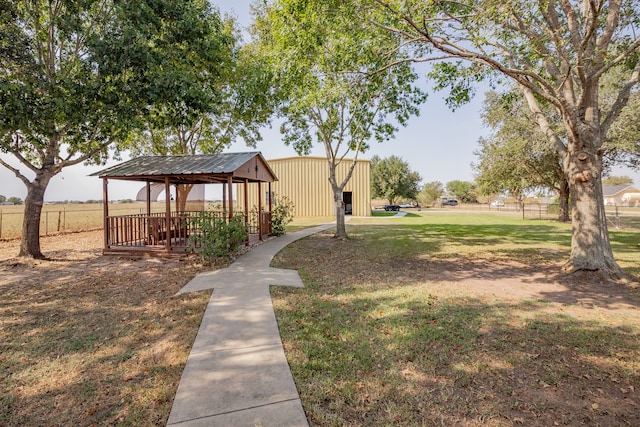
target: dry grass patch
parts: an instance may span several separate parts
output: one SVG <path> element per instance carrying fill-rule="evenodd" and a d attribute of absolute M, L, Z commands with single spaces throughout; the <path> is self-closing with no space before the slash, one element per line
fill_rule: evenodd
<path fill-rule="evenodd" d="M 311 425 L 386 426 L 390 425 L 503 426 L 523 425 L 540 426 L 569 425 L 616 426 L 640 425 L 640 299 L 637 291 L 614 285 L 564 282 L 556 274 L 567 252 L 567 228 L 546 223 L 502 224 L 503 219 L 434 219 L 410 217 L 385 226 L 376 225 L 375 220 L 360 221 L 364 226 L 349 226 L 350 240 L 332 240 L 330 231 L 295 242 L 277 256 L 274 266 L 299 269 L 307 286 L 303 289 L 273 289 L 274 301 L 285 349 Z M 638 268 L 640 258 L 626 254 L 630 268 Z"/>
<path fill-rule="evenodd" d="M 165 425 L 178 383 L 210 294 L 206 292 L 176 296 L 176 292 L 202 268 L 191 259 L 169 260 L 102 257 L 100 251 L 102 232 L 90 232 L 43 239 L 43 251 L 52 259 L 45 261 L 30 261 L 15 259 L 0 260 L 0 320 L 0 368 L 3 373 L 0 394 L 0 424 L 10 426 L 39 425 Z"/>

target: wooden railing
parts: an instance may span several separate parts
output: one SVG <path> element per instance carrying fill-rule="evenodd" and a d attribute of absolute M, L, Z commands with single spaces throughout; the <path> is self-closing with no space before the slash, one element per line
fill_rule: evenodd
<path fill-rule="evenodd" d="M 181 248 L 194 247 L 194 243 L 189 241 L 189 236 L 199 231 L 196 224 L 192 219 L 197 216 L 201 216 L 204 212 L 183 212 L 179 213 L 172 213 L 168 219 L 164 213 L 141 214 L 114 216 L 107 217 L 107 248 L 122 247 L 166 247 L 168 242 L 171 248 Z M 207 212 L 206 215 L 211 218 L 224 218 L 224 212 Z"/>
<path fill-rule="evenodd" d="M 145 248 L 156 249 L 168 248 L 172 250 L 184 250 L 188 248 L 198 248 L 197 239 L 188 238 L 201 232 L 198 224 L 202 222 L 202 217 L 210 219 L 213 224 L 222 219 L 226 219 L 226 214 L 222 212 L 208 211 L 200 212 L 182 212 L 178 213 L 172 212 L 168 219 L 164 213 L 141 214 L 110 216 L 106 218 L 106 249 L 130 248 L 135 249 L 141 249 Z M 243 217 L 245 221 L 249 219 L 249 224 L 256 224 L 259 219 L 263 238 L 271 233 L 271 212 L 262 212 L 258 219 L 253 216 L 257 213 L 250 213 L 253 218 L 246 218 L 244 212 L 236 212 L 235 215 Z M 258 234 L 258 227 L 248 226 L 249 234 Z M 200 218 L 196 222 L 194 218 Z"/>

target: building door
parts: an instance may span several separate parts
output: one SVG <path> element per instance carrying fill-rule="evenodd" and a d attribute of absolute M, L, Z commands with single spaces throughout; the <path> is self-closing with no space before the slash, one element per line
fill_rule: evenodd
<path fill-rule="evenodd" d="M 345 214 L 348 215 L 352 215 L 352 192 L 343 192 L 343 202 L 345 205 Z"/>

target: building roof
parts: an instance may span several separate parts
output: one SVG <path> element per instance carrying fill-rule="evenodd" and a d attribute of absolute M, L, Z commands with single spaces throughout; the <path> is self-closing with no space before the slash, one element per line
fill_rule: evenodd
<path fill-rule="evenodd" d="M 274 158 L 269 159 L 270 162 L 280 161 L 299 160 L 312 160 L 327 161 L 327 158 L 324 156 L 314 156 L 299 155 L 295 156 L 290 156 Z M 371 162 L 371 159 L 358 158 L 356 162 Z M 352 161 L 354 158 L 345 158 L 344 161 Z"/>
<path fill-rule="evenodd" d="M 604 197 L 613 197 L 626 190 L 634 192 L 638 192 L 639 190 L 635 187 L 633 185 L 625 184 L 626 185 L 607 186 L 603 186 L 603 193 Z"/>
<path fill-rule="evenodd" d="M 173 183 L 217 183 L 228 182 L 229 177 L 235 182 L 243 182 L 247 180 L 251 182 L 274 182 L 277 178 L 260 152 L 247 152 L 243 153 L 228 153 L 193 155 L 159 156 L 141 156 L 89 175 L 106 179 L 114 179 L 155 182 L 162 182 L 167 178 Z"/>

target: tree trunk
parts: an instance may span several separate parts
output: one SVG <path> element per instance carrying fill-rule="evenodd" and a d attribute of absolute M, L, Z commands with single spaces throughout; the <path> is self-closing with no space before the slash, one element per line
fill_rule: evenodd
<path fill-rule="evenodd" d="M 177 213 L 182 213 L 186 212 L 188 200 L 190 193 L 194 186 L 194 184 L 181 184 L 176 187 L 176 209 Z"/>
<path fill-rule="evenodd" d="M 345 224 L 345 205 L 343 199 L 343 190 L 346 183 L 350 177 L 350 175 L 339 185 L 337 181 L 336 171 L 337 165 L 334 158 L 329 161 L 329 181 L 333 192 L 335 211 L 336 209 L 336 232 L 333 238 L 347 239 L 348 237 Z"/>
<path fill-rule="evenodd" d="M 572 241 L 570 258 L 563 268 L 566 272 L 589 271 L 599 272 L 604 277 L 612 279 L 619 279 L 625 277 L 624 273 L 615 261 L 611 247 L 608 231 L 601 180 L 601 159 L 596 155 L 583 151 L 575 153 L 570 153 L 565 156 L 565 169 L 570 189 L 572 214 Z"/>
<path fill-rule="evenodd" d="M 344 239 L 348 238 L 346 231 L 345 218 L 345 205 L 343 199 L 342 189 L 338 187 L 332 185 L 334 194 L 334 203 L 336 211 L 336 232 L 333 238 L 340 238 Z"/>
<path fill-rule="evenodd" d="M 563 178 L 560 183 L 559 190 L 559 200 L 558 221 L 565 222 L 570 222 L 569 201 L 570 191 L 569 184 L 565 178 Z"/>
<path fill-rule="evenodd" d="M 43 173 L 39 173 L 36 177 L 27 187 L 27 195 L 25 200 L 24 215 L 22 229 L 22 239 L 18 256 L 22 256 L 31 257 L 37 259 L 46 258 L 41 251 L 40 242 L 40 224 L 45 192 L 51 177 Z"/>

